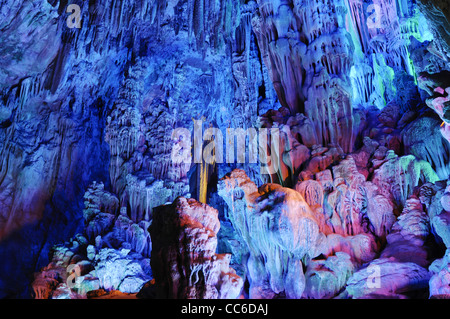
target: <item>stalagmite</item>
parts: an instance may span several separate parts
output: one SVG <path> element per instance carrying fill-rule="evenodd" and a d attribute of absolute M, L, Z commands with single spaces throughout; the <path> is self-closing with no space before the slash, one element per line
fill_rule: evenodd
<path fill-rule="evenodd" d="M 242 280 L 229 265 L 230 259 L 226 256 L 216 254 L 217 240 L 216 235 L 220 228 L 217 210 L 195 200 L 179 197 L 170 205 L 159 207 L 155 214 L 150 230 L 153 244 L 151 263 L 156 282 L 157 298 L 184 299 L 230 299 L 237 298 L 240 294 L 243 284 Z"/>

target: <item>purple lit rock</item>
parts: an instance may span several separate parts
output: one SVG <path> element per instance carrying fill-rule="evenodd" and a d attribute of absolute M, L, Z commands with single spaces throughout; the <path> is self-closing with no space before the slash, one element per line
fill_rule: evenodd
<path fill-rule="evenodd" d="M 443 258 L 435 260 L 429 267 L 429 271 L 431 272 L 432 276 L 429 283 L 430 289 L 430 297 L 441 298 L 450 298 L 450 272 L 449 251 L 447 250 Z"/>
<path fill-rule="evenodd" d="M 409 262 L 403 263 L 397 262 L 390 259 L 380 258 L 371 263 L 366 267 L 354 273 L 347 283 L 346 290 L 351 297 L 355 299 L 390 298 L 405 298 L 402 294 L 408 291 L 413 291 L 427 288 L 430 277 L 428 270 L 414 263 Z"/>
<path fill-rule="evenodd" d="M 219 183 L 219 193 L 229 206 L 230 212 L 230 218 L 239 235 L 247 244 L 250 254 L 247 265 L 250 285 L 250 298 L 271 298 L 281 293 L 285 294 L 287 298 L 301 298 L 305 286 L 305 281 L 302 266 L 302 260 L 311 258 L 316 256 L 319 243 L 323 236 L 319 231 L 319 227 L 313 213 L 301 195 L 296 191 L 273 184 L 266 184 L 257 189 L 255 184 L 249 180 L 243 171 L 235 170 L 230 174 L 224 177 Z"/>

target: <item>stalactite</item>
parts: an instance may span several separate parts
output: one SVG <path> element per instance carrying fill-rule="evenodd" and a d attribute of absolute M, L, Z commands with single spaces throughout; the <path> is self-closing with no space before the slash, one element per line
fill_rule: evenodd
<path fill-rule="evenodd" d="M 207 197 L 208 177 L 208 164 L 202 162 L 200 165 L 199 187 L 199 200 L 202 204 L 207 202 Z"/>

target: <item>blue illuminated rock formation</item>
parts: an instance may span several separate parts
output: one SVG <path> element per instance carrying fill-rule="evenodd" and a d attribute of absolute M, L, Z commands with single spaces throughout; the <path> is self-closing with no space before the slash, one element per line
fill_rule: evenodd
<path fill-rule="evenodd" d="M 450 6 L 443 0 L 284 0 L 148 0 L 64 1 L 54 0 L 20 1 L 0 0 L 0 297 L 75 298 L 109 296 L 181 298 L 437 298 L 449 297 L 450 193 L 450 100 Z M 237 140 L 227 139 L 233 131 Z"/>

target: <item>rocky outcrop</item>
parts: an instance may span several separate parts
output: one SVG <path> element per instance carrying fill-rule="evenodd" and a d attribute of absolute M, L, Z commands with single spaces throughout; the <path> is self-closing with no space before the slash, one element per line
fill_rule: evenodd
<path fill-rule="evenodd" d="M 424 160 L 431 164 L 436 173 L 440 179 L 445 180 L 449 176 L 450 170 L 448 157 L 449 151 L 449 146 L 448 142 L 441 133 L 441 126 L 442 122 L 436 116 L 429 114 L 424 114 L 424 116 L 407 126 L 403 132 L 403 141 L 406 153 L 414 155 L 418 159 Z"/>
<path fill-rule="evenodd" d="M 429 283 L 429 294 L 430 298 L 441 298 L 446 299 L 450 298 L 450 288 L 449 290 L 450 282 L 450 272 L 449 267 L 450 263 L 448 259 L 450 255 L 450 253 L 447 249 L 443 258 L 435 260 L 430 266 L 429 269 L 431 276 Z"/>
<path fill-rule="evenodd" d="M 346 290 L 351 297 L 355 299 L 384 299 L 398 299 L 405 298 L 404 293 L 416 290 L 426 289 L 430 277 L 428 271 L 424 268 L 414 263 L 409 262 L 403 263 L 394 262 L 389 259 L 377 259 L 368 266 L 362 269 L 357 272 L 348 280 Z"/>
<path fill-rule="evenodd" d="M 157 208 L 150 228 L 153 244 L 151 259 L 151 265 L 155 280 L 157 298 L 184 299 L 231 299 L 239 297 L 243 284 L 242 280 L 229 265 L 230 261 L 230 255 L 222 254 L 216 254 L 217 242 L 217 233 L 220 228 L 217 210 L 195 200 L 179 197 L 170 205 L 162 206 Z"/>
<path fill-rule="evenodd" d="M 247 254 L 246 275 L 250 285 L 248 294 L 252 298 L 272 298 L 276 297 L 297 298 L 329 298 L 337 295 L 345 288 L 350 297 L 357 298 L 370 295 L 389 296 L 396 291 L 424 289 L 430 277 L 426 268 L 429 264 L 429 256 L 425 243 L 430 233 L 430 220 L 417 197 L 410 197 L 420 183 L 435 183 L 438 178 L 428 163 L 418 161 L 412 156 L 400 158 L 391 151 L 387 151 L 374 142 L 367 140 L 365 147 L 335 164 L 330 163 L 314 174 L 308 175 L 308 179 L 298 182 L 294 190 L 273 184 L 267 184 L 257 187 L 247 176 L 243 170 L 234 170 L 219 181 L 218 193 L 227 205 L 227 216 L 237 233 L 237 240 L 245 242 Z M 381 256 L 374 261 L 375 268 L 390 273 L 395 264 L 401 264 L 400 273 L 384 278 L 389 283 L 383 283 L 386 290 L 375 291 L 358 286 L 366 282 L 357 276 L 369 276 L 372 272 L 365 270 L 372 262 L 387 241 L 387 245 L 381 252 Z M 413 277 L 396 287 L 393 282 L 410 271 Z M 370 162 L 374 163 L 370 173 L 366 170 Z M 401 209 L 403 213 L 397 219 L 396 212 Z M 399 169 L 404 170 L 409 174 L 398 174 Z"/>
<path fill-rule="evenodd" d="M 127 209 L 118 211 L 118 205 L 119 201 L 115 195 L 105 190 L 103 183 L 93 183 L 85 194 L 85 208 L 83 212 L 85 223 L 83 234 L 78 234 L 67 243 L 53 247 L 51 254 L 51 262 L 37 273 L 32 284 L 35 299 L 71 299 L 86 298 L 90 292 L 100 289 L 107 291 L 112 291 L 116 290 L 125 293 L 137 293 L 152 277 L 149 259 L 152 247 L 150 235 L 147 230 L 150 223 L 143 221 L 136 225 L 127 214 Z"/>
<path fill-rule="evenodd" d="M 448 204 L 449 192 L 448 182 L 440 182 L 442 183 L 431 184 L 427 184 L 421 187 L 421 201 L 425 206 L 428 213 L 430 229 L 433 234 L 436 241 L 441 247 L 445 247 L 442 258 L 435 259 L 428 268 L 431 277 L 429 283 L 429 298 L 449 298 L 448 285 L 449 287 L 450 282 L 449 278 L 450 274 L 448 266 L 449 250 L 448 251 L 450 232 L 449 224 L 450 216 L 449 212 L 450 208 Z"/>
<path fill-rule="evenodd" d="M 430 233 L 430 228 L 428 215 L 423 211 L 422 204 L 417 197 L 413 196 L 406 201 L 405 208 L 392 227 L 391 231 L 387 237 L 387 245 L 381 253 L 379 258 L 371 262 L 366 266 L 356 272 L 349 280 L 347 284 L 346 290 L 352 298 L 404 298 L 406 294 L 411 294 L 415 291 L 425 290 L 427 288 L 430 275 L 427 269 L 429 262 L 428 258 L 429 254 L 427 250 L 426 243 L 427 238 Z"/>
<path fill-rule="evenodd" d="M 428 22 L 430 26 L 431 31 L 435 39 L 433 42 L 433 50 L 440 58 L 448 63 L 449 59 L 450 45 L 449 22 L 450 12 L 448 6 L 445 2 L 438 0 L 420 0 L 418 3 L 419 8 L 421 9 L 426 17 Z"/>
<path fill-rule="evenodd" d="M 243 171 L 233 171 L 230 176 L 225 177 L 221 182 L 219 193 L 227 202 L 230 208 L 230 218 L 235 228 L 247 244 L 250 255 L 247 264 L 250 287 L 250 298 L 272 298 L 278 294 L 283 293 L 289 298 L 300 298 L 304 289 L 303 261 L 317 256 L 318 245 L 322 239 L 317 222 L 311 210 L 301 195 L 296 191 L 273 184 L 262 185 L 256 192 L 256 186 L 248 178 Z M 237 205 L 234 204 L 236 198 Z"/>

